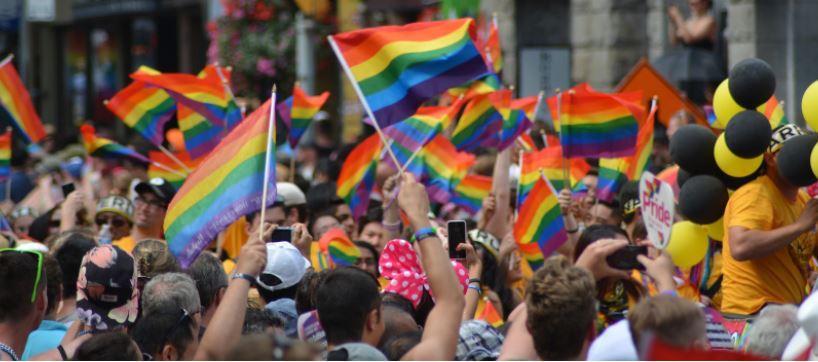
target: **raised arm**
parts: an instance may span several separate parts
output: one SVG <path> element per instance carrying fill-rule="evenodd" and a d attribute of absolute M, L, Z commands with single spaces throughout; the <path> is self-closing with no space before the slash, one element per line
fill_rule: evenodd
<path fill-rule="evenodd" d="M 248 294 L 251 284 L 250 280 L 239 278 L 231 279 L 221 303 L 218 307 L 200 343 L 195 356 L 195 360 L 224 360 L 227 354 L 239 341 L 247 307 Z M 256 278 L 264 268 L 267 260 L 266 246 L 264 241 L 259 238 L 258 233 L 253 232 L 250 236 L 249 241 L 242 247 L 235 270 L 240 273 Z M 265 234 L 264 239 L 269 238 L 275 228 L 275 225 L 265 224 Z"/>
<path fill-rule="evenodd" d="M 421 263 L 435 297 L 435 304 L 427 319 L 421 342 L 404 355 L 403 360 L 452 360 L 455 356 L 460 324 L 465 302 L 462 290 L 448 257 L 447 253 L 443 248 L 440 240 L 435 235 L 418 239 L 415 244 L 423 257 Z M 412 228 L 417 231 L 432 227 L 428 218 L 429 206 L 429 200 L 424 186 L 416 181 L 412 174 L 404 174 L 401 182 L 398 200 L 401 209 L 408 215 Z"/>
<path fill-rule="evenodd" d="M 495 208 L 493 216 L 488 222 L 486 226 L 486 231 L 498 237 L 504 235 L 511 230 L 511 225 L 507 222 L 510 211 L 510 190 L 509 171 L 511 160 L 511 146 L 497 155 L 493 175 L 492 191 L 495 198 Z"/>

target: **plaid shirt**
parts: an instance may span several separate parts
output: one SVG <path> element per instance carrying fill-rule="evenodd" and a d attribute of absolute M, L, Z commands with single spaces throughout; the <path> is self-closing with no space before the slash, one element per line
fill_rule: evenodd
<path fill-rule="evenodd" d="M 499 356 L 503 344 L 504 338 L 500 333 L 485 321 L 475 320 L 463 321 L 460 328 L 456 355 L 456 359 L 462 361 L 477 361 L 496 360 Z"/>

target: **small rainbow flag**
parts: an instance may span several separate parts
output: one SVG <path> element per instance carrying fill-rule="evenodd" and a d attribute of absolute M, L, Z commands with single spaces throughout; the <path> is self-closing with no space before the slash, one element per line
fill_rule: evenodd
<path fill-rule="evenodd" d="M 386 26 L 363 29 L 329 36 L 329 41 L 348 77 L 358 89 L 363 102 L 370 109 L 375 120 L 384 128 L 410 117 L 424 102 L 448 89 L 481 77 L 489 72 L 474 42 L 475 32 L 474 22 L 471 18 L 439 21 L 414 23 L 401 26 Z"/>
<path fill-rule="evenodd" d="M 606 157 L 611 158 L 628 156 L 633 155 L 638 131 L 638 120 L 642 115 L 635 115 L 628 101 L 624 97 L 595 92 L 568 92 L 561 95 L 560 134 L 560 141 L 566 158 L 585 157 Z"/>
<path fill-rule="evenodd" d="M 479 95 L 487 94 L 502 89 L 502 83 L 497 75 L 493 73 L 490 73 L 482 78 L 468 82 L 462 85 L 456 87 L 450 88 L 447 92 L 451 97 L 456 98 L 463 96 L 462 100 L 469 100 Z"/>
<path fill-rule="evenodd" d="M 478 303 L 478 307 L 475 313 L 476 320 L 481 320 L 486 322 L 496 329 L 502 327 L 504 323 L 503 320 L 491 301 L 486 297 L 482 299 L 482 303 Z"/>
<path fill-rule="evenodd" d="M 183 268 L 187 268 L 206 246 L 214 240 L 218 234 L 241 217 L 273 204 L 276 198 L 275 157 L 270 157 L 270 164 L 265 164 L 267 152 L 275 156 L 275 143 L 271 142 L 268 149 L 268 122 L 274 122 L 271 113 L 271 108 L 274 101 L 274 96 L 246 118 L 227 135 L 221 142 L 198 166 L 187 178 L 168 207 L 164 223 L 165 234 L 169 247 Z M 267 200 L 262 200 L 266 165 L 269 169 Z M 273 135 L 269 135 L 275 141 L 275 127 L 273 127 Z"/>
<path fill-rule="evenodd" d="M 603 201 L 610 202 L 613 200 L 623 185 L 630 180 L 638 180 L 643 172 L 647 169 L 652 151 L 653 147 L 654 117 L 658 107 L 654 106 L 647 118 L 640 122 L 640 127 L 637 139 L 636 152 L 632 156 L 617 158 L 601 158 L 599 161 L 599 170 L 597 192 L 597 198 Z"/>
<path fill-rule="evenodd" d="M 353 216 L 356 220 L 365 214 L 368 207 L 370 195 L 374 186 L 377 166 L 383 145 L 377 133 L 371 135 L 352 150 L 345 160 L 342 167 L 336 183 L 337 195 L 344 200 L 349 206 L 352 212 Z"/>
<path fill-rule="evenodd" d="M 11 123 L 29 143 L 36 143 L 43 139 L 46 135 L 44 127 L 31 102 L 30 96 L 11 61 L 12 57 L 10 56 L 0 63 L 0 108 L 5 109 L 10 119 Z"/>
<path fill-rule="evenodd" d="M 518 205 L 522 205 L 528 195 L 533 188 L 536 182 L 541 179 L 543 174 L 549 180 L 554 189 L 560 190 L 566 187 L 563 172 L 563 167 L 562 151 L 560 146 L 551 146 L 535 152 L 524 154 L 520 162 L 520 177 L 519 181 L 520 187 L 518 191 Z M 569 175 L 570 179 L 568 187 L 571 188 L 578 183 L 590 170 L 590 165 L 583 159 L 569 159 Z"/>
<path fill-rule="evenodd" d="M 189 172 L 181 167 L 178 163 L 162 152 L 156 151 L 151 151 L 147 154 L 151 162 L 148 168 L 148 175 L 150 178 L 159 177 L 163 178 L 172 184 L 178 191 L 184 182 Z M 187 152 L 178 152 L 173 155 L 186 166 L 193 171 L 202 159 L 192 160 Z M 164 168 L 155 165 L 156 163 L 161 164 Z"/>
<path fill-rule="evenodd" d="M 130 75 L 132 79 L 144 82 L 152 86 L 157 87 L 165 91 L 180 104 L 203 116 L 215 125 L 221 127 L 226 127 L 230 124 L 236 124 L 241 118 L 241 112 L 229 95 L 217 74 L 215 78 L 211 76 L 200 77 L 189 74 L 176 73 L 158 74 L 151 74 L 138 71 Z M 209 73 L 207 69 L 203 73 Z"/>
<path fill-rule="evenodd" d="M 419 150 L 432 139 L 443 131 L 442 122 L 443 118 L 447 116 L 449 109 L 448 107 L 421 107 L 413 116 L 408 119 L 391 126 L 383 130 L 384 134 L 392 140 L 391 147 L 396 157 L 401 164 L 396 166 L 399 168 L 411 158 L 412 154 Z M 392 158 L 386 158 L 391 161 Z"/>
<path fill-rule="evenodd" d="M 499 33 L 496 13 L 492 18 L 489 29 L 488 36 L 484 45 L 485 57 L 490 67 L 494 72 L 499 74 L 501 72 L 503 63 L 502 60 L 502 53 L 500 44 Z"/>
<path fill-rule="evenodd" d="M 536 95 L 538 96 L 533 96 L 516 99 L 511 101 L 511 108 L 516 109 L 522 110 L 525 114 L 525 116 L 530 120 L 534 122 L 538 108 L 542 100 L 542 95 Z"/>
<path fill-rule="evenodd" d="M 525 201 L 520 208 L 518 217 L 513 230 L 515 239 L 524 256 L 530 263 L 537 264 L 542 256 L 548 257 L 568 239 L 564 226 L 561 211 L 556 195 L 545 178 L 541 177 L 535 182 L 534 186 Z M 540 253 L 539 258 L 529 259 L 526 256 L 534 256 L 530 246 L 532 244 L 537 245 Z M 536 269 L 534 264 L 531 269 Z"/>
<path fill-rule="evenodd" d="M 466 175 L 456 186 L 450 201 L 463 209 L 473 216 L 477 214 L 482 207 L 483 200 L 488 196 L 492 189 L 492 177 L 476 175 Z"/>
<path fill-rule="evenodd" d="M 313 117 L 317 114 L 330 95 L 330 93 L 325 91 L 321 95 L 315 96 L 308 96 L 296 82 L 293 89 L 293 94 L 284 101 L 278 104 L 276 108 L 281 119 L 289 130 L 289 141 L 290 147 L 294 149 L 311 122 Z"/>
<path fill-rule="evenodd" d="M 133 150 L 106 138 L 96 136 L 95 128 L 89 124 L 83 124 L 80 128 L 83 144 L 87 153 L 91 156 L 107 159 L 129 158 L 144 163 L 150 163 L 149 159 Z"/>
<path fill-rule="evenodd" d="M 469 169 L 475 163 L 475 156 L 465 152 L 458 152 L 453 144 L 443 135 L 438 135 L 423 148 L 420 153 L 418 162 L 422 163 L 422 170 L 423 175 L 421 181 L 426 186 L 431 200 L 440 203 L 448 203 L 458 182 L 465 177 Z"/>
<path fill-rule="evenodd" d="M 758 107 L 758 111 L 766 116 L 770 122 L 771 127 L 774 129 L 781 125 L 789 124 L 788 118 L 785 115 L 782 103 L 778 101 L 774 94 L 766 103 Z"/>
<path fill-rule="evenodd" d="M 357 246 L 351 241 L 342 228 L 333 228 L 324 234 L 319 241 L 319 246 L 322 252 L 328 254 L 331 262 L 330 267 L 339 266 L 352 266 L 360 256 L 360 252 Z"/>
<path fill-rule="evenodd" d="M 502 116 L 502 129 L 499 135 L 498 150 L 501 151 L 512 145 L 517 138 L 533 125 L 523 110 L 512 106 L 512 90 L 501 90 L 491 93 L 488 97 L 493 107 Z"/>
<path fill-rule="evenodd" d="M 0 136 L 0 181 L 8 180 L 11 175 L 11 151 L 12 131 L 9 129 Z"/>
<path fill-rule="evenodd" d="M 106 107 L 126 124 L 154 144 L 159 146 L 163 143 L 165 125 L 172 117 L 177 108 L 173 99 L 162 89 L 147 86 L 144 82 L 134 81 L 109 100 L 104 102 Z"/>
<path fill-rule="evenodd" d="M 523 132 L 520 136 L 519 138 L 520 144 L 524 152 L 528 153 L 531 152 L 538 150 L 538 148 L 536 144 L 533 139 L 528 132 Z"/>
<path fill-rule="evenodd" d="M 502 131 L 503 125 L 503 120 L 502 116 L 494 107 L 490 99 L 492 93 L 475 96 L 466 106 L 451 136 L 451 140 L 458 150 L 463 151 L 470 151 L 480 147 L 493 145 L 492 142 L 496 142 L 496 138 L 491 137 L 497 135 Z"/>

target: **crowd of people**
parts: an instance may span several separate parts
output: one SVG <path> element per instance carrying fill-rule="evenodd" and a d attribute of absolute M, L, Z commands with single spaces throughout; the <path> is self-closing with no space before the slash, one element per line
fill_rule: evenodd
<path fill-rule="evenodd" d="M 677 268 L 667 253 L 653 247 L 642 221 L 636 182 L 626 183 L 613 203 L 596 200 L 596 174 L 592 171 L 582 181 L 589 191 L 579 196 L 566 188 L 558 195 L 569 240 L 536 271 L 522 258 L 513 234 L 516 146 L 500 153 L 483 152 L 471 172 L 494 177 L 494 188 L 474 221 L 448 205 L 431 205 L 423 182 L 382 162 L 367 215 L 355 220 L 348 205 L 336 195 L 335 179 L 349 147 L 335 147 L 319 122 L 315 141 L 300 148 L 294 170 L 284 158 L 279 163 L 276 202 L 263 213 L 251 213 L 229 228 L 185 270 L 163 240 L 163 220 L 177 189 L 163 178 L 148 178 L 140 166 L 121 161 L 86 160 L 86 172 L 76 172 L 52 158 L 16 160 L 13 181 L 17 201 L 3 204 L 10 226 L 0 236 L 0 360 L 488 360 L 547 359 L 634 360 L 647 357 L 652 344 L 658 342 L 679 350 L 738 349 L 767 358 L 778 359 L 799 326 L 795 306 L 808 296 L 818 203 L 776 175 L 776 145 L 767 150 L 766 173 L 735 192 L 725 213 L 725 241 L 714 242 L 703 263 L 710 266 L 701 283 L 692 283 L 691 270 Z M 350 267 L 327 267 L 320 242 L 325 235 L 340 231 L 353 241 L 360 255 Z M 648 246 L 648 255 L 638 255 L 639 267 L 628 271 L 610 266 L 606 258 L 629 244 Z M 450 259 L 445 221 L 466 218 L 468 223 L 468 241 L 457 246 L 466 258 Z M 658 172 L 667 167 L 664 143 L 687 118 L 679 113 L 657 137 L 653 166 Z M 286 227 L 292 230 L 290 242 L 272 242 L 274 231 Z M 727 328 L 727 320 L 753 321 L 737 333 Z M 61 198 L 59 185 L 72 182 L 76 187 Z M 29 190 L 18 192 L 16 184 L 29 184 Z M 787 142 L 780 133 L 773 143 Z"/>

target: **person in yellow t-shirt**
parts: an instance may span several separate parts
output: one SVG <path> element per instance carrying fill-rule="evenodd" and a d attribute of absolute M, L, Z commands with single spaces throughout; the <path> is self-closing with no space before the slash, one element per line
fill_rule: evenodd
<path fill-rule="evenodd" d="M 136 244 L 140 241 L 147 239 L 164 239 L 163 234 L 163 225 L 166 211 L 176 192 L 175 188 L 167 181 L 159 176 L 148 181 L 143 181 L 136 185 L 135 190 L 137 194 L 134 204 L 134 208 L 133 227 L 129 236 L 113 241 L 113 245 L 117 246 L 126 251 L 131 252 Z"/>
<path fill-rule="evenodd" d="M 818 220 L 818 200 L 810 199 L 807 194 L 785 180 L 778 174 L 777 161 L 778 152 L 783 143 L 803 133 L 796 125 L 786 125 L 776 129 L 764 158 L 767 169 L 765 174 L 738 189 L 729 200 L 724 216 L 725 238 L 723 245 L 723 275 L 721 311 L 728 314 L 755 315 L 767 304 L 800 304 L 806 296 L 805 290 L 808 274 L 808 263 L 814 253 L 815 239 L 814 229 Z"/>

